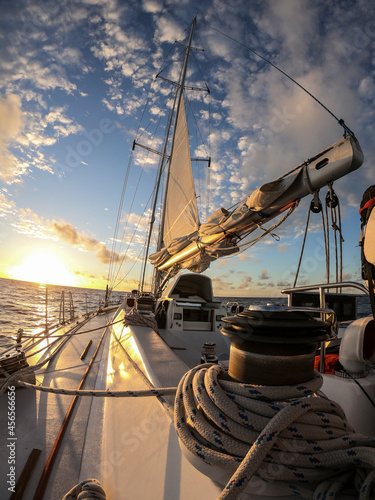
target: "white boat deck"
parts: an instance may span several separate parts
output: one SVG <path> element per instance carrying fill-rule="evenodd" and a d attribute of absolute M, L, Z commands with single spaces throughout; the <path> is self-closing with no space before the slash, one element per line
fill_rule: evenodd
<path fill-rule="evenodd" d="M 40 450 L 40 455 L 31 472 L 29 481 L 24 485 L 25 489 L 23 496 L 17 496 L 18 499 L 33 499 L 44 468 L 72 400 L 73 396 L 52 394 L 24 388 L 17 388 L 15 397 L 16 405 L 15 439 L 16 441 L 16 479 L 18 480 L 32 450 Z M 111 317 L 110 313 L 93 318 L 79 330 L 84 331 L 100 328 L 98 330 L 75 335 L 66 343 L 59 354 L 47 366 L 36 372 L 36 384 L 41 385 L 69 389 L 77 389 L 91 359 L 107 322 Z M 53 500 L 61 499 L 78 481 L 82 467 L 87 465 L 82 463 L 82 454 L 86 439 L 86 433 L 89 414 L 96 405 L 92 397 L 82 397 L 78 399 L 48 479 L 45 493 L 43 498 Z M 103 360 L 106 369 L 106 356 L 102 356 L 109 336 L 109 330 L 89 373 L 83 388 L 94 388 L 99 381 L 98 375 Z M 5 394 L 0 399 L 0 424 L 1 428 L 0 439 L 2 452 L 5 457 L 9 439 L 7 420 L 7 409 L 8 399 Z M 2 480 L 8 476 L 10 466 L 5 458 L 0 460 L 0 476 Z M 10 484 L 3 483 L 0 492 L 1 500 L 11 498 Z M 79 359 L 90 339 L 93 342 L 84 360 Z M 28 364 L 35 362 L 33 356 Z"/>
<path fill-rule="evenodd" d="M 136 500 L 188 500 L 201 498 L 207 500 L 217 500 L 225 485 L 217 483 L 194 467 L 181 450 L 173 422 L 173 407 L 174 397 L 162 397 L 164 404 L 154 397 L 122 398 L 106 398 L 104 411 L 102 471 L 101 481 L 108 498 L 115 499 L 130 498 Z M 158 335 L 151 328 L 135 326 L 117 330 L 116 337 L 112 336 L 109 352 L 110 365 L 107 380 L 107 388 L 111 390 L 137 390 L 148 389 L 147 378 L 157 387 L 166 387 L 177 386 L 182 376 L 190 368 L 180 359 L 182 343 L 178 345 L 178 355 L 162 339 L 166 336 L 171 343 L 174 336 L 166 334 Z M 246 492 L 241 495 L 248 500 L 258 499 L 269 500 L 280 496 L 280 488 L 274 485 L 267 485 L 262 481 L 255 479 L 253 492 L 263 493 L 261 497 Z M 221 471 L 221 481 L 230 479 L 231 473 L 226 474 Z M 285 492 L 281 497 L 290 500 L 296 497 Z M 184 332 L 187 338 L 199 332 Z M 141 369 L 136 367 L 134 360 Z"/>
<path fill-rule="evenodd" d="M 16 498 L 30 500 L 61 500 L 66 493 L 79 482 L 92 478 L 99 479 L 109 500 L 137 499 L 166 500 L 217 499 L 230 475 L 220 471 L 220 485 L 195 468 L 182 451 L 173 424 L 174 396 L 124 398 L 79 397 L 53 465 L 47 475 L 47 481 L 44 496 L 37 487 L 73 397 L 19 388 L 16 391 L 16 424 L 15 428 L 16 448 L 16 477 L 18 481 L 32 450 L 40 450 L 40 456 L 32 468 L 29 479 L 24 483 L 24 493 Z M 107 332 L 82 389 L 134 391 L 158 387 L 176 387 L 186 371 L 199 363 L 199 345 L 208 340 L 227 339 L 217 332 L 204 332 L 186 331 L 181 334 L 165 330 L 159 335 L 149 327 L 141 326 L 124 327 L 122 321 L 114 325 L 111 332 L 104 327 L 113 319 L 110 313 L 93 318 L 78 330 L 85 333 L 72 336 L 56 357 L 36 373 L 36 384 L 66 389 L 77 389 L 97 347 L 103 332 Z M 267 485 L 256 478 L 253 486 L 240 496 L 247 500 L 281 498 L 291 500 L 295 496 L 281 490 L 276 483 Z M 7 421 L 7 394 L 0 398 L 1 447 L 6 451 L 9 440 Z M 0 477 L 5 478 L 10 469 L 3 451 L 4 459 L 0 461 Z M 13 498 L 8 490 L 9 485 L 4 485 L 0 491 L 0 500 Z M 80 356 L 91 339 L 93 341 L 85 359 L 81 361 Z M 124 313 L 122 309 L 114 320 L 122 320 Z M 353 382 L 346 380 L 340 380 L 344 388 Z M 333 387 L 329 390 L 336 391 L 337 381 Z M 207 334 L 218 338 L 208 339 Z M 227 348 L 223 343 L 219 350 Z"/>

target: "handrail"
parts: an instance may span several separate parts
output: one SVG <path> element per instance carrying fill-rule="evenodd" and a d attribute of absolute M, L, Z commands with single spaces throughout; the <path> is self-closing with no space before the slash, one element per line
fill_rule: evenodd
<path fill-rule="evenodd" d="M 70 316 L 70 320 L 74 319 L 75 316 L 74 305 L 72 293 L 73 292 L 69 291 L 69 306 Z"/>
<path fill-rule="evenodd" d="M 60 305 L 59 316 L 59 324 L 65 324 L 65 292 L 64 289 L 61 293 Z M 74 319 L 75 315 L 74 305 L 72 293 L 71 291 L 68 291 L 69 311 L 70 320 Z M 87 309 L 87 304 L 86 307 Z"/>
<path fill-rule="evenodd" d="M 60 305 L 59 318 L 59 323 L 61 324 L 65 324 L 65 293 L 64 289 L 61 293 Z"/>
<path fill-rule="evenodd" d="M 358 283 L 348 281 L 350 282 L 345 282 L 327 283 L 311 285 L 296 287 L 288 288 L 281 290 L 281 293 L 290 295 L 291 293 L 301 291 L 308 291 L 315 290 L 320 291 L 333 288 L 356 288 L 360 290 L 368 296 L 369 292 L 367 287 Z M 288 299 L 289 301 L 289 296 Z"/>
<path fill-rule="evenodd" d="M 281 290 L 281 293 L 288 294 L 288 306 L 292 306 L 292 293 L 294 292 L 311 291 L 315 290 L 319 292 L 320 302 L 320 308 L 326 308 L 326 290 L 334 288 L 355 288 L 362 291 L 367 297 L 369 294 L 368 288 L 358 283 L 354 282 L 337 282 L 335 283 L 329 283 L 310 285 L 306 286 L 294 287 Z M 320 343 L 320 358 L 319 371 L 324 374 L 325 371 L 325 356 L 326 352 L 325 340 Z M 321 313 L 322 320 L 325 320 L 325 314 Z"/>

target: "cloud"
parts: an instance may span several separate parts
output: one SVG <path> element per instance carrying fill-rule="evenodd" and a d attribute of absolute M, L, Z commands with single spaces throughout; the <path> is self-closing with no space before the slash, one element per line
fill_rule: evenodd
<path fill-rule="evenodd" d="M 161 12 L 163 9 L 163 4 L 161 1 L 157 0 L 143 0 L 142 4 L 144 9 L 146 12 L 155 14 Z"/>
<path fill-rule="evenodd" d="M 15 203 L 7 198 L 6 194 L 0 191 L 0 217 L 8 217 L 11 215 L 15 213 L 16 209 Z"/>
<path fill-rule="evenodd" d="M 48 112 L 44 117 L 41 122 L 43 128 L 51 127 L 53 131 L 53 135 L 55 140 L 60 137 L 66 137 L 70 135 L 75 135 L 83 131 L 83 127 L 79 125 L 66 115 L 66 107 L 59 106 L 61 107 L 51 107 Z"/>
<path fill-rule="evenodd" d="M 34 212 L 30 208 L 22 209 L 17 209 L 14 203 L 6 198 L 4 194 L 0 192 L 0 201 L 2 208 L 0 214 L 16 220 L 11 224 L 17 232 L 34 238 L 49 239 L 66 243 L 85 252 L 91 253 L 95 255 L 99 262 L 106 264 L 113 262 L 121 262 L 125 257 L 120 253 L 108 250 L 104 243 L 95 238 L 90 237 L 84 232 L 80 232 L 69 222 L 62 220 L 58 221 L 45 219 Z"/>
<path fill-rule="evenodd" d="M 266 280 L 270 279 L 270 277 L 268 273 L 267 269 L 263 269 L 260 274 L 260 279 L 262 280 Z"/>
<path fill-rule="evenodd" d="M 22 169 L 19 164 L 15 155 L 9 150 L 9 146 L 17 142 L 24 125 L 23 120 L 23 114 L 21 108 L 21 99 L 16 95 L 10 94 L 3 98 L 0 97 L 0 178 L 6 182 L 11 182 L 18 177 Z"/>
<path fill-rule="evenodd" d="M 176 19 L 169 15 L 164 15 L 156 19 L 157 28 L 155 32 L 155 38 L 160 42 L 166 42 L 173 43 L 179 38 L 181 34 L 184 30 L 181 26 L 176 20 Z"/>
<path fill-rule="evenodd" d="M 116 254 L 112 257 L 111 253 L 105 246 L 105 245 L 95 238 L 91 238 L 84 233 L 79 233 L 73 225 L 65 221 L 51 221 L 50 227 L 57 236 L 59 240 L 67 243 L 84 251 L 95 254 L 97 259 L 102 263 L 107 264 L 112 261 L 117 262 L 122 260 L 122 255 Z"/>
<path fill-rule="evenodd" d="M 277 250 L 281 253 L 289 252 L 288 251 L 288 245 L 285 244 L 285 243 L 281 243 L 277 245 Z"/>
<path fill-rule="evenodd" d="M 253 278 L 249 275 L 245 275 L 243 278 L 243 280 L 239 286 L 240 289 L 247 288 L 249 288 L 250 287 L 253 280 Z"/>
<path fill-rule="evenodd" d="M 354 20 L 352 14 L 342 5 L 334 5 L 334 15 L 326 16 L 326 8 L 304 1 L 298 2 L 263 2 L 267 15 L 256 1 L 252 14 L 253 30 L 246 29 L 234 16 L 230 5 L 221 4 L 220 29 L 270 59 L 299 82 L 340 118 L 344 117 L 363 143 L 371 144 L 364 123 L 372 123 L 375 96 L 371 84 L 374 74 L 370 48 L 374 38 L 373 31 L 363 18 L 364 13 L 359 11 L 357 25 L 351 30 Z M 218 54 L 216 41 L 218 34 L 207 31 L 211 53 L 221 57 L 214 71 L 214 90 L 223 92 L 223 99 L 212 102 L 212 111 L 226 115 L 220 134 L 227 130 L 233 141 L 237 138 L 237 148 L 232 146 L 232 156 L 240 159 L 241 177 L 249 177 L 249 181 L 254 188 L 263 183 L 272 180 L 328 146 L 340 138 L 342 133 L 335 120 L 322 109 L 318 103 L 278 72 L 233 42 L 224 37 Z M 339 181 L 343 189 L 343 196 L 350 198 L 352 204 L 358 199 L 369 178 L 369 170 L 366 170 L 354 192 L 350 176 Z M 215 139 L 219 134 L 215 129 L 212 143 L 216 161 L 223 165 L 227 160 L 223 153 L 223 142 Z M 348 47 L 354 56 L 347 60 L 343 47 Z M 372 144 L 366 153 L 374 157 Z M 232 53 L 237 46 L 235 58 Z"/>

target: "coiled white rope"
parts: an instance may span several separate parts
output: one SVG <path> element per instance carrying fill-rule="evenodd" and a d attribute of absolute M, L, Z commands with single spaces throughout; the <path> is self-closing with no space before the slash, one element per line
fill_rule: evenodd
<path fill-rule="evenodd" d="M 133 325 L 142 326 L 147 326 L 154 330 L 154 331 L 159 334 L 157 322 L 153 316 L 148 314 L 143 314 L 139 312 L 136 308 L 132 308 L 129 312 L 125 314 L 124 321 L 125 326 Z"/>
<path fill-rule="evenodd" d="M 275 387 L 244 384 L 229 381 L 225 369 L 218 365 L 205 364 L 198 366 L 187 372 L 180 382 L 175 401 L 175 427 L 181 442 L 191 453 L 210 465 L 232 472 L 233 475 L 218 499 L 235 499 L 245 488 L 253 476 L 288 487 L 291 492 L 305 499 L 334 499 L 342 489 L 354 484 L 361 500 L 373 499 L 375 492 L 375 440 L 355 433 L 346 420 L 342 408 L 336 403 L 316 395 L 322 384 L 322 377 L 316 372 L 313 380 L 303 384 Z"/>
<path fill-rule="evenodd" d="M 374 499 L 375 489 L 375 440 L 356 433 L 347 422 L 339 404 L 315 395 L 322 385 L 322 378 L 316 371 L 314 379 L 304 384 L 274 387 L 243 384 L 230 381 L 224 368 L 215 364 L 203 364 L 187 372 L 180 382 L 175 398 L 175 427 L 181 441 L 191 453 L 210 465 L 229 471 L 233 475 L 220 496 L 220 500 L 237 498 L 253 476 L 288 487 L 290 492 L 307 499 L 335 499 L 341 490 L 354 484 L 361 500 Z M 140 391 L 97 391 L 69 390 L 38 386 L 18 381 L 20 386 L 42 391 L 68 395 L 110 397 L 140 397 L 170 395 L 176 393 L 176 388 L 156 388 Z"/>

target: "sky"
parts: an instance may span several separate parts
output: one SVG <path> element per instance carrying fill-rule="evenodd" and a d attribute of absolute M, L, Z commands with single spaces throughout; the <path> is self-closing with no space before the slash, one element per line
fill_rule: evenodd
<path fill-rule="evenodd" d="M 359 221 L 358 209 L 364 190 L 374 183 L 375 144 L 374 140 L 375 6 L 366 0 L 226 0 L 17 0 L 0 2 L 0 277 L 103 289 L 109 276 L 119 291 L 137 288 L 148 223 L 138 216 L 151 213 L 149 203 L 158 157 L 143 150 L 133 153 L 134 170 L 127 174 L 134 138 L 143 131 L 141 142 L 152 135 L 146 121 L 157 129 L 160 117 L 166 116 L 172 86 L 154 76 L 167 64 L 164 75 L 172 80 L 176 75 L 176 50 L 181 52 L 180 44 L 170 51 L 175 40 L 184 41 L 192 19 L 197 16 L 195 46 L 205 50 L 194 52 L 195 65 L 188 73 L 189 85 L 202 87 L 207 80 L 211 93 L 200 92 L 190 98 L 188 110 L 197 110 L 191 148 L 192 156 L 211 155 L 211 166 L 199 161 L 199 187 L 210 188 L 208 197 L 197 195 L 203 218 L 216 208 L 233 206 L 262 184 L 271 181 L 338 140 L 344 133 L 334 118 L 292 82 L 246 48 L 258 52 L 305 87 L 355 133 L 363 149 L 365 161 L 359 170 L 337 181 L 333 187 L 340 200 L 344 246 L 344 280 L 360 280 Z M 305 198 L 284 224 L 243 254 L 214 262 L 209 270 L 216 296 L 279 296 L 281 288 L 293 285 L 311 196 Z M 325 264 L 320 214 L 312 214 L 298 285 L 325 281 Z M 125 177 L 127 181 L 123 207 L 117 217 Z M 122 271 L 110 263 L 112 247 L 115 263 L 123 261 Z M 160 138 L 155 134 L 155 148 L 160 147 Z M 208 137 L 200 142 L 201 130 Z M 326 189 L 319 194 L 324 203 Z"/>

